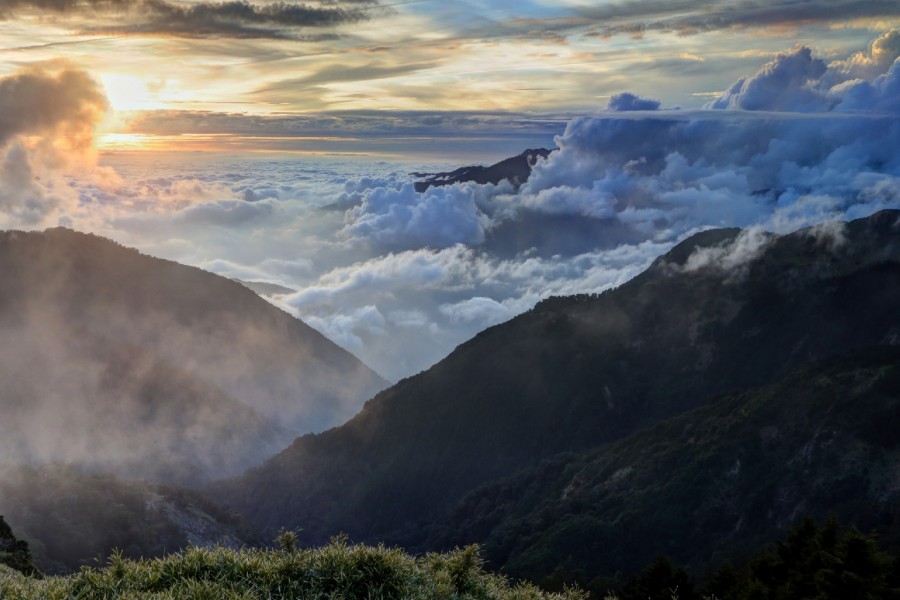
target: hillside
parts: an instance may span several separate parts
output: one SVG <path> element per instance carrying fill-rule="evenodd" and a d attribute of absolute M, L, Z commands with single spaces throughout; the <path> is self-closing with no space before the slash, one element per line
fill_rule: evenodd
<path fill-rule="evenodd" d="M 287 450 L 241 477 L 214 485 L 214 492 L 259 525 L 273 531 L 282 526 L 302 527 L 308 540 L 316 543 L 341 530 L 357 540 L 398 540 L 412 546 L 427 544 L 424 527 L 470 492 L 487 483 L 534 466 L 561 452 L 577 452 L 621 439 L 640 429 L 698 407 L 713 395 L 775 383 L 801 364 L 880 344 L 896 344 L 900 336 L 900 311 L 895 310 L 900 287 L 900 212 L 885 211 L 865 219 L 778 236 L 732 230 L 705 232 L 683 242 L 633 281 L 603 295 L 553 299 L 540 304 L 530 312 L 479 334 L 432 368 L 379 394 L 349 423 L 321 434 L 302 436 Z"/>
<path fill-rule="evenodd" d="M 478 539 L 491 563 L 514 575 L 527 575 L 537 581 L 580 580 L 583 585 L 622 573 L 633 573 L 662 554 L 704 576 L 724 561 L 744 558 L 791 527 L 801 516 L 836 517 L 863 530 L 878 530 L 880 543 L 896 552 L 900 547 L 900 415 L 900 348 L 881 346 L 801 367 L 773 385 L 719 396 L 698 409 L 637 432 L 620 441 L 575 455 L 560 455 L 531 470 L 476 491 L 429 527 L 427 547 L 444 548 Z"/>
<path fill-rule="evenodd" d="M 134 558 L 159 556 L 179 550 L 189 544 L 200 547 L 218 545 L 236 548 L 264 542 L 240 518 L 193 491 L 172 487 L 125 481 L 108 474 L 84 474 L 71 467 L 50 465 L 38 468 L 15 466 L 0 467 L 0 506 L 4 507 L 6 519 L 20 540 L 27 541 L 35 564 L 46 574 L 73 572 L 83 565 L 95 565 L 98 558 L 104 559 L 117 548 L 126 557 Z"/>
<path fill-rule="evenodd" d="M 0 448 L 6 462 L 66 461 L 93 468 L 111 469 L 128 477 L 183 481 L 233 474 L 272 455 L 298 433 L 320 430 L 347 420 L 385 382 L 355 358 L 300 321 L 279 310 L 242 285 L 201 270 L 146 256 L 99 237 L 55 228 L 42 233 L 0 232 L 0 326 L 2 333 L 0 379 L 5 392 L 0 396 Z"/>

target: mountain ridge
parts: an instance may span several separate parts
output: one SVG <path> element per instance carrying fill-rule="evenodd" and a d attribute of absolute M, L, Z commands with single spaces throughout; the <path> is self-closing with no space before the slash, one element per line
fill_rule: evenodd
<path fill-rule="evenodd" d="M 489 561 L 513 576 L 526 575 L 537 581 L 556 579 L 579 580 L 582 586 L 636 570 L 662 553 L 704 578 L 722 562 L 743 560 L 778 533 L 783 533 L 803 518 L 834 516 L 865 531 L 880 530 L 882 545 L 896 549 L 900 543 L 900 516 L 894 507 L 900 491 L 897 423 L 900 405 L 900 346 L 875 346 L 798 367 L 779 381 L 757 388 L 722 394 L 689 412 L 636 431 L 624 439 L 578 453 L 558 456 L 471 493 L 445 516 L 430 523 L 424 546 L 437 549 L 479 540 Z"/>
<path fill-rule="evenodd" d="M 98 236 L 56 227 L 45 232 L 5 232 L 0 235 L 0 358 L 0 379 L 7 387 L 0 400 L 6 416 L 0 427 L 5 460 L 33 463 L 64 460 L 92 468 L 107 468 L 132 478 L 187 481 L 236 473 L 282 449 L 297 432 L 316 430 L 341 422 L 386 382 L 315 330 L 267 302 L 243 285 L 195 268 L 141 254 Z"/>
<path fill-rule="evenodd" d="M 263 528 L 302 527 L 313 544 L 341 530 L 362 541 L 400 541 L 414 546 L 421 542 L 402 533 L 407 523 L 428 522 L 467 493 L 490 481 L 533 466 L 561 452 L 575 452 L 621 439 L 638 429 L 696 408 L 711 396 L 773 383 L 798 366 L 836 353 L 900 339 L 900 317 L 895 308 L 900 289 L 899 211 L 885 211 L 845 225 L 822 226 L 776 237 L 760 232 L 705 232 L 682 243 L 633 280 L 610 292 L 544 300 L 529 312 L 478 334 L 428 371 L 402 381 L 370 400 L 358 415 L 339 428 L 297 439 L 287 450 L 236 479 L 214 484 L 212 490 Z M 849 307 L 851 299 L 860 298 L 859 306 Z M 267 489 L 264 498 L 253 491 Z"/>

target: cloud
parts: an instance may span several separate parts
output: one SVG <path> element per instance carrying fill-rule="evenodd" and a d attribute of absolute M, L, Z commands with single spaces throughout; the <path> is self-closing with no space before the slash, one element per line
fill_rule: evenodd
<path fill-rule="evenodd" d="M 67 63 L 58 62 L 30 66 L 0 80 L 0 222 L 3 227 L 33 228 L 65 222 L 65 215 L 76 207 L 79 195 L 68 184 L 62 174 L 63 169 L 79 162 L 90 165 L 93 160 L 93 130 L 105 113 L 107 104 L 100 87 L 87 73 Z"/>
<path fill-rule="evenodd" d="M 59 176 L 49 170 L 42 178 L 35 175 L 41 168 L 35 165 L 28 150 L 21 142 L 15 142 L 0 155 L 0 226 L 7 228 L 18 228 L 31 229 L 58 223 L 62 214 L 73 209 L 77 203 L 77 194 L 67 186 Z"/>
<path fill-rule="evenodd" d="M 707 269 L 713 269 L 729 273 L 733 279 L 742 276 L 747 265 L 754 259 L 762 253 L 772 240 L 773 236 L 758 227 L 751 227 L 741 231 L 735 239 L 715 246 L 698 248 L 687 259 L 681 270 L 690 272 Z"/>
<path fill-rule="evenodd" d="M 860 79 L 871 80 L 887 72 L 900 55 L 900 31 L 889 31 L 880 36 L 872 42 L 867 50 L 857 52 L 844 60 L 838 60 L 829 64 L 829 72 L 826 76 L 826 85 L 832 86 L 838 83 L 854 79 Z"/>
<path fill-rule="evenodd" d="M 609 36 L 619 34 L 639 35 L 651 31 L 669 32 L 686 35 L 719 30 L 766 27 L 782 27 L 821 23 L 842 22 L 855 19 L 872 19 L 896 17 L 900 14 L 900 7 L 897 3 L 884 0 L 821 0 L 813 2 L 798 2 L 791 0 L 778 0 L 762 3 L 751 0 L 728 1 L 722 0 L 685 0 L 665 1 L 627 0 L 628 1 L 579 6 L 574 10 L 587 23 L 596 23 L 598 35 Z"/>
<path fill-rule="evenodd" d="M 0 79 L 0 145 L 7 143 L 12 137 L 20 135 L 35 135 L 52 136 L 54 143 L 66 144 L 67 149 L 83 150 L 92 143 L 94 127 L 104 115 L 107 105 L 102 89 L 86 72 L 66 63 L 32 65 L 8 77 Z"/>
<path fill-rule="evenodd" d="M 284 299 L 288 305 L 297 308 L 321 304 L 329 304 L 360 290 L 373 296 L 404 288 L 413 288 L 421 290 L 464 286 L 469 287 L 470 274 L 466 272 L 466 257 L 471 251 L 461 244 L 438 251 L 420 249 L 388 254 L 350 265 L 337 268 L 321 276 L 316 283 Z"/>
<path fill-rule="evenodd" d="M 641 98 L 633 94 L 625 92 L 611 96 L 607 106 L 607 110 L 615 112 L 640 111 L 654 111 L 660 108 L 661 103 L 656 100 Z"/>
<path fill-rule="evenodd" d="M 107 34 L 132 35 L 164 35 L 178 37 L 209 37 L 293 39 L 299 37 L 294 30 L 331 28 L 364 20 L 369 17 L 369 10 L 376 2 L 342 2 L 344 6 L 331 2 L 315 4 L 279 2 L 255 4 L 241 0 L 218 2 L 197 2 L 185 5 L 162 0 L 11 0 L 0 7 L 0 18 L 10 18 L 23 11 L 52 12 L 64 17 L 105 18 L 105 25 L 89 25 L 86 20 L 75 20 L 73 24 L 82 31 Z"/>
<path fill-rule="evenodd" d="M 386 319 L 374 305 L 367 305 L 347 314 L 334 314 L 324 318 L 310 315 L 306 320 L 308 324 L 321 332 L 333 341 L 352 352 L 359 352 L 364 349 L 363 337 L 369 335 L 384 335 Z"/>
<path fill-rule="evenodd" d="M 197 111 L 143 111 L 128 123 L 127 132 L 166 135 L 187 134 L 235 134 L 278 136 L 330 136 L 377 137 L 406 135 L 439 137 L 488 136 L 509 139 L 525 136 L 544 136 L 549 139 L 560 131 L 572 116 L 564 114 L 535 115 L 526 113 L 477 111 L 326 111 L 308 115 L 262 115 Z"/>
<path fill-rule="evenodd" d="M 476 296 L 454 304 L 444 304 L 439 307 L 440 311 L 455 323 L 471 323 L 483 328 L 508 320 L 518 313 L 514 310 L 502 303 L 490 298 Z"/>
<path fill-rule="evenodd" d="M 897 58 L 900 53 L 900 32 L 892 31 L 884 34 L 874 41 L 867 52 L 858 52 L 846 60 L 835 61 L 828 65 L 822 60 L 813 57 L 811 48 L 799 46 L 787 53 L 778 55 L 753 76 L 738 80 L 721 96 L 709 104 L 708 108 L 806 112 L 878 112 L 900 113 L 900 69 Z"/>
<path fill-rule="evenodd" d="M 347 224 L 342 232 L 346 236 L 365 240 L 387 250 L 401 250 L 413 248 L 444 248 L 459 244 L 478 245 L 484 241 L 487 219 L 477 208 L 473 191 L 474 185 L 456 185 L 429 189 L 423 194 L 416 192 L 412 183 L 407 183 L 398 189 L 378 187 L 370 190 L 364 195 L 361 204 L 348 210 L 346 214 Z"/>
<path fill-rule="evenodd" d="M 829 110 L 832 105 L 826 93 L 810 83 L 817 81 L 827 70 L 825 62 L 812 56 L 812 51 L 805 47 L 798 47 L 788 53 L 779 55 L 772 61 L 766 64 L 755 76 L 739 80 L 723 95 L 711 103 L 710 107 L 718 109 L 733 109 L 807 112 Z"/>

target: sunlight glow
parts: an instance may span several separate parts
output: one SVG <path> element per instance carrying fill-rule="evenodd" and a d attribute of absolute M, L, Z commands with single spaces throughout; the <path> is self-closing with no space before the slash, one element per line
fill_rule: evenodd
<path fill-rule="evenodd" d="M 134 76 L 117 74 L 101 74 L 100 77 L 111 105 L 115 111 L 134 110 L 149 110 L 163 108 L 164 106 L 155 96 L 148 85 L 143 79 Z"/>

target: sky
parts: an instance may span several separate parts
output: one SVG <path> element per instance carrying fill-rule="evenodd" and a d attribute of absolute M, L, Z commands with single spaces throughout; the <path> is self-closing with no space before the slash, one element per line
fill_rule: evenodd
<path fill-rule="evenodd" d="M 518 315 L 549 295 L 598 292 L 628 280 L 678 241 L 698 230 L 729 225 L 783 231 L 900 206 L 900 62 L 900 1 L 746 0 L 507 1 L 355 0 L 222 2 L 162 0 L 0 0 L 0 228 L 38 229 L 60 225 L 97 233 L 152 254 L 242 279 L 276 283 L 294 291 L 273 299 L 394 381 L 426 368 L 483 328 Z M 558 148 L 522 186 L 462 184 L 416 193 L 413 173 L 489 163 L 534 147 Z"/>

